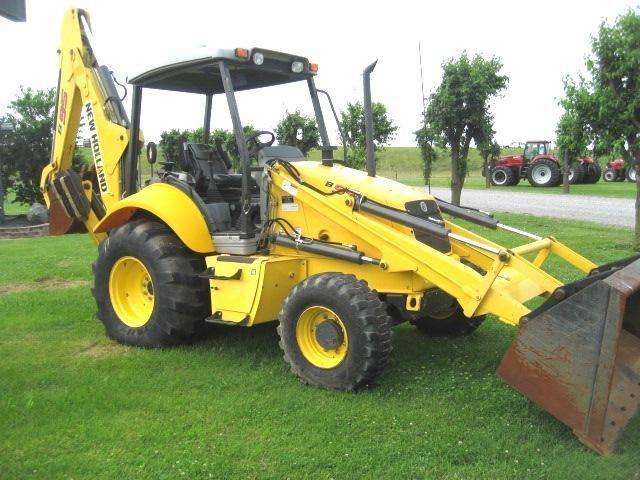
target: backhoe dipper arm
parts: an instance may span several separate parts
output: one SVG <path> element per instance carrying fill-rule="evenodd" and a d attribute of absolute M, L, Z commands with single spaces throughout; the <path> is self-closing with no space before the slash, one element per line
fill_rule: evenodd
<path fill-rule="evenodd" d="M 50 212 L 51 234 L 62 234 L 71 231 L 74 224 L 82 224 L 97 242 L 103 235 L 93 235 L 92 230 L 112 204 L 121 199 L 121 161 L 124 157 L 129 140 L 129 120 L 114 85 L 110 72 L 107 67 L 98 65 L 88 35 L 90 28 L 88 13 L 80 9 L 72 8 L 65 13 L 58 52 L 60 65 L 55 114 L 55 128 L 50 163 L 42 170 L 41 189 Z M 82 168 L 82 177 L 72 170 L 72 162 L 83 107 L 86 115 L 86 126 L 91 144 L 94 167 Z"/>

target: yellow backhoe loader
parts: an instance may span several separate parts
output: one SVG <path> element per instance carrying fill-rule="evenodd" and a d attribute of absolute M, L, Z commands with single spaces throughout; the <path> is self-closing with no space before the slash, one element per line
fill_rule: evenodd
<path fill-rule="evenodd" d="M 72 7 L 64 17 L 59 57 L 60 65 L 54 143 L 50 164 L 43 171 L 41 187 L 49 208 L 52 234 L 86 231 L 98 245 L 93 292 L 107 335 L 119 342 L 146 347 L 160 347 L 191 341 L 207 322 L 248 327 L 276 320 L 285 360 L 303 382 L 332 389 L 353 390 L 370 384 L 380 375 L 391 351 L 392 326 L 407 320 L 428 335 L 470 335 L 489 313 L 519 329 L 499 368 L 498 375 L 571 428 L 583 443 L 603 454 L 611 452 L 620 433 L 637 410 L 640 393 L 640 259 L 630 258 L 599 267 L 550 236 L 545 238 L 510 227 L 481 211 L 451 205 L 424 192 L 375 175 L 370 80 L 375 63 L 364 70 L 364 98 L 367 138 L 367 171 L 354 170 L 334 161 L 315 81 L 318 66 L 304 57 L 257 48 L 216 50 L 150 69 L 131 78 L 132 101 L 129 119 L 109 68 L 99 65 L 89 42 L 90 30 L 88 12 Z M 297 82 L 307 85 L 322 142 L 322 161 L 307 161 L 296 147 L 274 144 L 274 134 L 264 131 L 245 139 L 235 92 Z M 142 142 L 140 123 L 143 91 L 150 89 L 190 93 L 204 97 L 204 137 L 200 143 L 185 142 L 180 160 L 166 161 L 148 182 L 140 181 Z M 228 105 L 240 160 L 237 174 L 232 170 L 229 152 L 209 138 L 213 98 L 219 95 Z M 458 219 L 520 235 L 528 242 L 516 248 L 506 249 L 453 222 Z M 82 110 L 90 133 L 93 165 L 76 173 L 70 166 Z M 543 264 L 553 254 L 586 274 L 582 280 L 566 285 L 544 271 Z M 545 301 L 533 312 L 526 303 L 539 297 Z M 153 143 L 146 148 L 151 162 L 158 155 Z"/>

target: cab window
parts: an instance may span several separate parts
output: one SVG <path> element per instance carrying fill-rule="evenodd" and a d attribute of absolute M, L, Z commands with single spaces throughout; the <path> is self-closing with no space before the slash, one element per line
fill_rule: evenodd
<path fill-rule="evenodd" d="M 545 154 L 546 152 L 546 145 L 543 143 L 528 143 L 525 147 L 524 153 L 524 157 L 529 160 L 533 158 L 538 155 Z"/>

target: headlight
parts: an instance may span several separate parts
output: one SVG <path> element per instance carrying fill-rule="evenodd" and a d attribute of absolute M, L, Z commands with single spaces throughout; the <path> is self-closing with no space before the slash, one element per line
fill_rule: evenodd
<path fill-rule="evenodd" d="M 253 54 L 253 62 L 257 65 L 262 65 L 264 61 L 264 57 L 262 53 L 258 52 L 257 52 Z"/>
<path fill-rule="evenodd" d="M 304 67 L 303 63 L 299 61 L 294 61 L 292 64 L 291 69 L 293 73 L 300 73 L 303 71 L 303 67 Z"/>

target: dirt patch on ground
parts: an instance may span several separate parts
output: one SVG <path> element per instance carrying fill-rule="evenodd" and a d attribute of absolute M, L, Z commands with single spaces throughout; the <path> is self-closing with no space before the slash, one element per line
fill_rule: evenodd
<path fill-rule="evenodd" d="M 76 263 L 77 262 L 72 259 L 65 259 L 58 261 L 56 264 L 57 267 L 64 268 L 70 267 Z"/>
<path fill-rule="evenodd" d="M 76 287 L 79 286 L 85 286 L 90 284 L 89 280 L 79 279 L 63 279 L 51 278 L 33 282 L 17 283 L 4 285 L 0 285 L 0 296 L 15 293 L 26 291 L 45 290 L 51 290 Z"/>
<path fill-rule="evenodd" d="M 99 358 L 110 357 L 124 355 L 130 352 L 131 348 L 114 342 L 102 343 L 104 342 L 94 342 L 77 352 L 77 355 L 82 357 Z"/>

